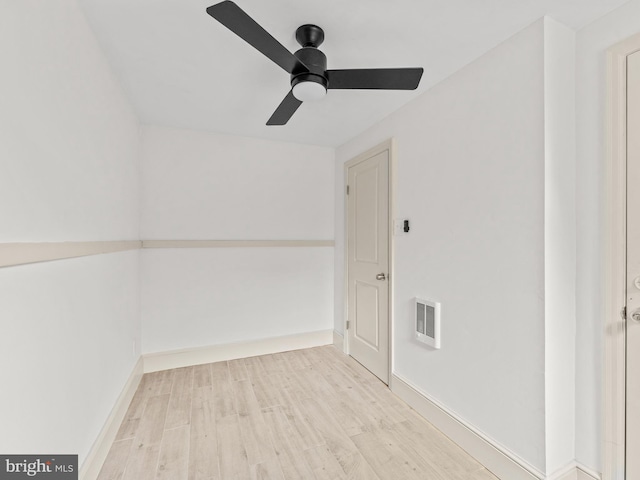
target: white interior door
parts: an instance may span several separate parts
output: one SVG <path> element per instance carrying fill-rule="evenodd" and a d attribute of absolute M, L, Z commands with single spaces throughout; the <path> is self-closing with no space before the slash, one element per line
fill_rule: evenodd
<path fill-rule="evenodd" d="M 627 300 L 627 386 L 626 431 L 626 479 L 640 479 L 640 51 L 629 56 L 627 60 L 628 69 L 627 94 Z"/>
<path fill-rule="evenodd" d="M 347 230 L 347 239 L 348 327 L 347 331 L 349 354 L 384 382 L 388 384 L 389 374 L 389 170 L 390 163 L 389 149 L 386 148 L 348 163 Z"/>

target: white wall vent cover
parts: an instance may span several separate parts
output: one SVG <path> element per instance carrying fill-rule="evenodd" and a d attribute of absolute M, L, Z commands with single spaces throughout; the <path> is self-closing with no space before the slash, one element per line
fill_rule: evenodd
<path fill-rule="evenodd" d="M 417 340 L 426 344 L 438 350 L 441 344 L 440 339 L 440 303 L 421 299 L 416 297 L 414 298 L 415 330 L 415 336 Z"/>

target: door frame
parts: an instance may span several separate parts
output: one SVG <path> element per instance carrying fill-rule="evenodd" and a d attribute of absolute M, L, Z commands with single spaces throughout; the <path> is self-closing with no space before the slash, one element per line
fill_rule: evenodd
<path fill-rule="evenodd" d="M 607 52 L 606 142 L 605 211 L 604 271 L 604 309 L 603 422 L 603 480 L 619 480 L 621 472 L 625 472 L 626 428 L 626 324 L 622 311 L 626 303 L 626 174 L 627 150 L 626 140 L 627 128 L 627 56 L 640 50 L 640 34 L 636 34 L 610 48 Z"/>
<path fill-rule="evenodd" d="M 348 320 L 349 300 L 348 290 L 349 286 L 349 254 L 348 250 L 349 242 L 349 224 L 348 201 L 346 191 L 349 177 L 348 172 L 349 168 L 373 156 L 385 151 L 389 151 L 388 193 L 388 248 L 389 270 L 387 277 L 389 291 L 388 312 L 388 377 L 390 386 L 393 370 L 393 338 L 394 322 L 393 318 L 394 292 L 393 286 L 395 273 L 394 268 L 394 245 L 393 222 L 395 215 L 395 201 L 396 155 L 396 139 L 392 137 L 344 163 L 343 177 L 344 211 L 344 289 L 343 293 L 344 303 L 343 308 L 344 353 L 350 355 L 349 337 L 346 324 Z"/>

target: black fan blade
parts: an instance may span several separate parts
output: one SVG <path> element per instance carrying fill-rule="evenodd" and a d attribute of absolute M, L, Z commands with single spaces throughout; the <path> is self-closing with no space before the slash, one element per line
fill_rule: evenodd
<path fill-rule="evenodd" d="M 277 108 L 268 121 L 266 125 L 285 125 L 302 103 L 301 101 L 294 96 L 292 90 L 288 94 Z"/>
<path fill-rule="evenodd" d="M 232 1 L 224 1 L 207 8 L 207 13 L 243 39 L 289 73 L 298 72 L 306 72 L 310 70 L 281 44 Z"/>
<path fill-rule="evenodd" d="M 329 70 L 326 72 L 328 77 L 328 89 L 379 89 L 402 90 L 413 90 L 417 88 L 423 73 L 423 68 L 390 68 L 386 69 L 363 69 Z"/>

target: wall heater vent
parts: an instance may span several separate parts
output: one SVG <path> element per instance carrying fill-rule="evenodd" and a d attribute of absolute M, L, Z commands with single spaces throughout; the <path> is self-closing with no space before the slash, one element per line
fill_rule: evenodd
<path fill-rule="evenodd" d="M 426 344 L 438 350 L 441 344 L 440 339 L 440 303 L 422 299 L 414 297 L 415 331 L 415 336 L 417 340 Z"/>

